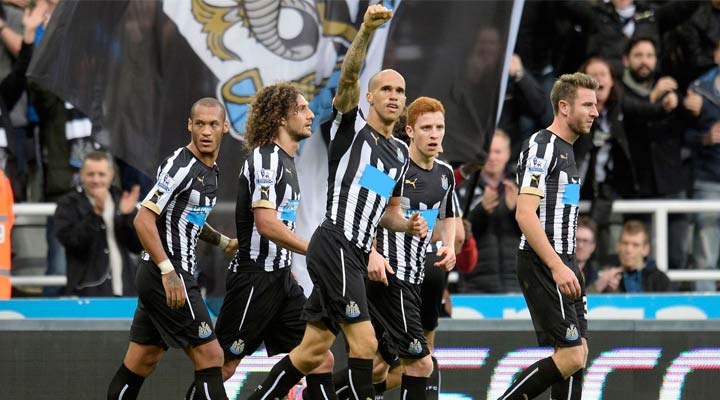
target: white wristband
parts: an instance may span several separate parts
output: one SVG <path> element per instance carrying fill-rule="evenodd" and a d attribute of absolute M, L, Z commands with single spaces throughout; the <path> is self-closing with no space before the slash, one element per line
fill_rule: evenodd
<path fill-rule="evenodd" d="M 174 271 L 174 267 L 170 260 L 166 259 L 157 264 L 159 269 L 160 269 L 162 275 L 164 275 Z"/>
<path fill-rule="evenodd" d="M 219 247 L 222 249 L 225 249 L 228 245 L 230 241 L 230 238 L 224 235 L 221 235 L 218 246 Z"/>

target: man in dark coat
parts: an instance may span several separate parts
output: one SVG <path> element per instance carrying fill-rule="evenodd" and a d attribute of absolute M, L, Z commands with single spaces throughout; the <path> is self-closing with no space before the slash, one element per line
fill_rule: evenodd
<path fill-rule="evenodd" d="M 109 154 L 95 150 L 86 156 L 80 171 L 82 188 L 67 194 L 58 201 L 55 216 L 54 234 L 65 247 L 67 260 L 67 291 L 69 295 L 86 296 L 131 296 L 136 294 L 134 281 L 135 268 L 130 256 L 130 252 L 137 253 L 143 249 L 133 227 L 140 187 L 134 187 L 131 192 L 121 193 L 111 186 L 114 175 L 113 163 Z"/>

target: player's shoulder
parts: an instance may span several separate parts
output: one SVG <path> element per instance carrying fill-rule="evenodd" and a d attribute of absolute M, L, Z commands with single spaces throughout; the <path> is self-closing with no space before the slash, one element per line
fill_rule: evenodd
<path fill-rule="evenodd" d="M 451 165 L 448 163 L 444 161 L 437 158 L 434 161 L 440 171 L 445 173 L 446 172 L 453 173 L 453 169 Z"/>
<path fill-rule="evenodd" d="M 394 136 L 391 136 L 391 140 L 403 151 L 408 154 L 409 154 L 409 148 L 405 141 L 402 140 Z"/>
<path fill-rule="evenodd" d="M 555 147 L 557 136 L 548 130 L 544 129 L 535 133 L 525 141 L 522 151 L 529 151 L 535 155 L 533 156 L 541 156 L 537 153 L 542 149 L 543 157 L 551 157 L 555 151 Z"/>

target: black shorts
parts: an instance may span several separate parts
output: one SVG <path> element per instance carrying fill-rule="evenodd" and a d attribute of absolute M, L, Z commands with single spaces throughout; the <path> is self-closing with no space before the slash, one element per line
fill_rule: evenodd
<path fill-rule="evenodd" d="M 302 289 L 294 279 L 288 267 L 277 271 L 269 272 L 261 270 L 228 272 L 226 283 L 227 292 L 217 320 L 216 333 L 226 359 L 239 359 L 252 354 L 264 341 L 268 356 L 288 352 L 298 345 L 302 339 L 306 324 L 300 317 L 306 299 Z"/>
<path fill-rule="evenodd" d="M 421 298 L 422 302 L 421 309 L 421 320 L 423 329 L 427 331 L 432 331 L 436 329 L 443 305 L 442 303 L 444 291 L 447 283 L 447 272 L 433 264 L 441 259 L 433 252 L 428 252 L 425 261 L 425 273 L 423 281 L 421 285 Z"/>
<path fill-rule="evenodd" d="M 370 320 L 367 303 L 366 290 L 368 254 L 347 240 L 339 228 L 329 227 L 324 223 L 314 233 L 309 243 L 306 258 L 307 268 L 314 287 L 302 313 L 303 320 L 310 322 L 323 322 L 337 336 L 340 331 L 340 324 L 349 324 Z"/>
<path fill-rule="evenodd" d="M 384 360 L 391 366 L 398 355 L 400 359 L 420 359 L 428 355 L 429 351 L 421 322 L 420 312 L 421 306 L 420 285 L 408 283 L 399 279 L 393 275 L 388 275 L 388 287 L 380 282 L 369 281 L 367 288 L 370 313 L 378 341 L 378 347 Z"/>
<path fill-rule="evenodd" d="M 136 283 L 138 291 L 138 303 L 130 330 L 130 340 L 140 344 L 179 348 L 197 347 L 212 341 L 216 338 L 211 318 L 203 299 L 197 282 L 191 274 L 186 271 L 175 269 L 185 286 L 186 298 L 185 305 L 179 309 L 172 309 L 168 307 L 164 288 L 159 268 L 152 261 L 140 260 L 136 274 Z"/>
<path fill-rule="evenodd" d="M 518 250 L 517 265 L 518 277 L 536 332 L 537 339 L 540 346 L 560 347 L 573 347 L 582 345 L 581 338 L 587 338 L 587 300 L 584 280 L 577 265 L 575 255 L 559 254 L 562 261 L 571 268 L 577 277 L 581 287 L 581 297 L 574 300 L 562 295 L 552 277 L 551 271 L 533 251 Z"/>

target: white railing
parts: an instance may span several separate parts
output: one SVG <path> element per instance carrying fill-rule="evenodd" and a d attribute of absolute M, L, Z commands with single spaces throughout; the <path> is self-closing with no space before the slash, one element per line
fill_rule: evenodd
<path fill-rule="evenodd" d="M 647 213 L 653 215 L 654 254 L 658 267 L 667 273 L 672 281 L 682 281 L 720 280 L 720 270 L 674 270 L 668 271 L 668 250 L 667 246 L 668 234 L 668 213 L 686 213 L 690 214 L 706 212 L 720 212 L 720 200 L 618 200 L 613 203 L 612 213 Z M 12 284 L 16 286 L 61 286 L 65 284 L 65 276 L 12 276 Z M 54 214 L 55 204 L 51 203 L 22 203 L 13 205 L 16 216 L 48 216 Z M 217 207 L 218 211 L 231 212 L 235 207 L 231 202 L 220 202 Z M 585 211 L 589 210 L 589 202 L 582 202 L 581 210 Z"/>

